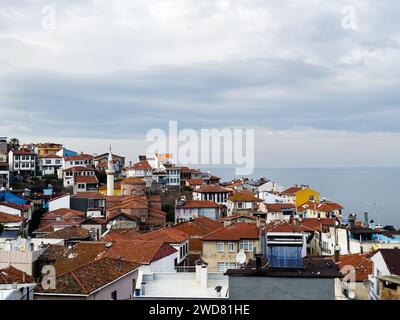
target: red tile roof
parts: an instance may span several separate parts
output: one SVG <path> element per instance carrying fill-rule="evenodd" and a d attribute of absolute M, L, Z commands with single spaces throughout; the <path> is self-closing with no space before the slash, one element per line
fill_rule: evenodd
<path fill-rule="evenodd" d="M 60 230 L 50 233 L 49 233 L 44 236 L 45 238 L 56 239 L 62 239 L 66 240 L 77 239 L 82 239 L 80 240 L 88 239 L 90 236 L 90 231 L 87 229 L 82 228 L 77 226 L 72 226 L 70 227 L 66 227 Z"/>
<path fill-rule="evenodd" d="M 141 185 L 145 185 L 146 183 L 143 179 L 135 177 L 130 177 L 125 179 L 122 182 L 122 184 Z"/>
<path fill-rule="evenodd" d="M 16 283 L 20 284 L 27 283 L 35 283 L 35 280 L 30 276 L 25 274 L 25 280 L 24 277 L 24 272 L 11 266 L 8 267 L 3 269 L 0 269 L 0 284 L 11 284 Z"/>
<path fill-rule="evenodd" d="M 381 254 L 384 260 L 387 265 L 388 269 L 391 273 L 391 274 L 398 275 L 400 276 L 400 251 L 399 247 L 394 249 L 378 249 Z"/>
<path fill-rule="evenodd" d="M 189 239 L 189 236 L 185 233 L 177 229 L 171 228 L 164 228 L 158 230 L 147 233 L 139 236 L 134 239 L 137 240 L 154 240 L 161 241 L 172 244 L 175 244 L 183 242 Z"/>
<path fill-rule="evenodd" d="M 46 290 L 39 285 L 35 292 L 38 293 L 43 293 L 68 294 L 89 295 L 101 288 L 104 287 L 127 274 L 131 273 L 140 267 L 140 264 L 104 258 L 100 260 L 91 262 L 88 264 L 62 275 L 56 277 L 56 289 Z"/>
<path fill-rule="evenodd" d="M 342 210 L 343 208 L 342 206 L 336 203 L 330 202 L 322 202 L 318 203 L 309 201 L 305 204 L 297 208 L 298 213 L 299 212 L 303 212 L 309 210 L 324 212 L 330 212 L 338 210 Z"/>
<path fill-rule="evenodd" d="M 34 155 L 36 154 L 32 151 L 24 149 L 20 149 L 22 150 L 16 150 L 14 151 L 14 155 Z"/>
<path fill-rule="evenodd" d="M 216 184 L 214 185 L 207 185 L 200 188 L 194 191 L 194 192 L 199 193 L 230 193 L 231 191 L 220 186 Z"/>
<path fill-rule="evenodd" d="M 152 168 L 148 162 L 149 161 L 140 161 L 130 166 L 129 169 L 136 170 L 152 170 Z"/>
<path fill-rule="evenodd" d="M 284 190 L 284 191 L 281 192 L 282 195 L 294 195 L 298 192 L 302 190 L 302 189 L 303 188 L 299 187 L 294 186 Z"/>
<path fill-rule="evenodd" d="M 117 241 L 128 240 L 132 240 L 136 237 L 142 234 L 139 233 L 139 232 L 133 229 L 117 229 L 109 232 L 106 236 L 101 239 L 104 241 L 110 242 Z"/>
<path fill-rule="evenodd" d="M 290 203 L 275 203 L 273 204 L 267 204 L 265 205 L 268 212 L 281 212 L 286 209 L 296 209 L 295 205 Z"/>
<path fill-rule="evenodd" d="M 363 282 L 364 280 L 368 280 L 369 275 L 373 274 L 373 263 L 370 258 L 371 254 L 351 254 L 347 255 L 340 255 L 340 261 L 338 264 L 341 270 L 346 266 L 351 266 L 355 268 L 355 274 L 356 282 Z"/>
<path fill-rule="evenodd" d="M 177 205 L 176 208 L 219 208 L 220 206 L 216 203 L 212 201 L 204 200 L 187 200 L 184 204 L 180 205 Z"/>
<path fill-rule="evenodd" d="M 72 198 L 80 198 L 97 199 L 105 199 L 108 198 L 104 195 L 100 193 L 96 192 L 81 192 L 72 196 Z"/>
<path fill-rule="evenodd" d="M 332 218 L 320 218 L 322 219 L 314 218 L 304 218 L 299 222 L 300 224 L 300 226 L 302 226 L 311 230 L 317 231 L 321 231 L 322 225 L 327 225 L 332 226 L 330 225 L 335 225 L 336 221 L 336 219 Z"/>
<path fill-rule="evenodd" d="M 266 226 L 266 229 L 268 233 L 275 233 L 273 232 L 280 233 L 301 233 L 302 231 L 303 230 L 299 227 L 289 223 L 285 221 L 274 221 Z"/>
<path fill-rule="evenodd" d="M 87 264 L 93 261 L 100 259 L 104 254 L 107 250 L 105 242 L 80 242 L 71 249 L 69 249 L 64 258 L 60 258 L 55 261 L 53 265 L 55 267 L 57 275 L 62 275 Z M 57 246 L 61 249 L 66 247 L 61 246 Z"/>
<path fill-rule="evenodd" d="M 22 211 L 28 210 L 30 207 L 30 205 L 20 205 L 12 203 L 6 202 L 0 202 L 0 205 L 3 205 L 7 207 Z"/>
<path fill-rule="evenodd" d="M 252 223 L 237 223 L 232 225 L 231 225 L 213 232 L 209 234 L 202 238 L 203 241 L 238 241 L 244 239 L 259 239 L 259 235 L 260 231 L 256 224 Z"/>
<path fill-rule="evenodd" d="M 88 183 L 97 184 L 98 182 L 98 180 L 96 176 L 75 176 L 75 183 Z"/>
<path fill-rule="evenodd" d="M 204 217 L 198 217 L 197 219 L 175 225 L 173 228 L 181 231 L 189 235 L 190 237 L 195 236 L 204 236 L 214 231 L 218 230 L 222 228 L 221 224 L 217 221 Z M 192 249 L 191 247 L 190 245 L 190 249 Z"/>
<path fill-rule="evenodd" d="M 228 200 L 234 202 L 262 202 L 262 200 L 258 198 L 254 195 L 247 191 L 241 191 L 234 194 L 234 195 L 229 197 Z"/>
<path fill-rule="evenodd" d="M 64 170 L 64 171 L 81 172 L 92 172 L 96 170 L 94 169 L 82 166 L 75 166 Z"/>
<path fill-rule="evenodd" d="M 22 222 L 24 220 L 23 218 L 19 216 L 13 215 L 6 213 L 0 212 L 0 224 L 13 223 L 18 222 Z"/>
<path fill-rule="evenodd" d="M 163 241 L 155 241 L 131 240 L 129 241 L 114 241 L 111 246 L 103 256 L 114 259 L 118 259 L 121 257 L 126 261 L 139 263 L 144 264 L 151 264 L 152 262 L 160 260 L 178 251 L 168 244 Z"/>
<path fill-rule="evenodd" d="M 90 160 L 94 159 L 94 157 L 90 155 L 86 154 L 81 154 L 81 155 L 65 157 L 65 160 L 68 161 L 75 161 L 86 160 Z"/>

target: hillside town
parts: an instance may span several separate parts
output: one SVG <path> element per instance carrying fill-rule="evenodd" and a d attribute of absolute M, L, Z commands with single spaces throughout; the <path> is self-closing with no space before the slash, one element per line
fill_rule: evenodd
<path fill-rule="evenodd" d="M 66 146 L 53 142 L 22 144 L 15 138 L 0 137 L 0 300 L 144 300 L 198 299 L 233 300 L 400 300 L 400 231 L 397 226 L 381 226 L 369 218 L 368 212 L 349 212 L 339 203 L 300 181 L 288 187 L 262 177 L 256 179 L 240 178 L 226 181 L 200 168 L 185 167 L 172 162 L 173 157 L 169 153 L 140 155 L 136 162 L 127 161 L 126 156 L 114 154 L 111 147 L 106 146 L 96 154 L 72 151 Z"/>

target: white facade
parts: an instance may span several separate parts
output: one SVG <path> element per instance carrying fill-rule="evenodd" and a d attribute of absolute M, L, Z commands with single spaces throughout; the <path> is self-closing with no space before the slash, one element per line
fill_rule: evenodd
<path fill-rule="evenodd" d="M 61 171 L 62 165 L 62 158 L 57 156 L 47 156 L 45 157 L 40 157 L 38 163 L 39 167 L 39 171 L 44 175 L 50 175 L 57 174 L 60 169 Z"/>
<path fill-rule="evenodd" d="M 205 207 L 198 208 L 194 208 L 176 207 L 175 210 L 175 223 L 180 222 L 193 220 L 199 217 L 206 217 L 213 220 L 216 220 L 220 218 L 220 212 L 219 208 L 203 208 Z"/>
<path fill-rule="evenodd" d="M 272 181 L 269 181 L 261 185 L 257 188 L 258 191 L 263 192 L 281 192 L 285 190 L 286 188 Z"/>
<path fill-rule="evenodd" d="M 339 246 L 341 255 L 345 255 L 353 253 L 359 253 L 357 252 L 351 252 L 349 242 L 349 236 L 347 228 L 339 227 L 329 226 L 329 232 L 321 232 L 321 255 L 326 256 L 331 256 L 335 255 L 335 249 Z"/>
<path fill-rule="evenodd" d="M 166 182 L 168 186 L 179 187 L 181 184 L 180 168 L 176 167 L 170 167 L 172 168 L 167 168 L 166 173 Z"/>
<path fill-rule="evenodd" d="M 26 153 L 18 151 L 17 150 L 14 154 L 14 151 L 10 151 L 9 154 L 9 168 L 10 172 L 12 172 L 23 175 L 25 174 L 34 175 L 36 174 L 36 155 L 33 153 L 26 152 Z"/>
<path fill-rule="evenodd" d="M 373 275 L 370 276 L 369 279 L 372 283 L 372 285 L 370 289 L 370 299 L 373 300 L 378 300 L 380 295 L 379 288 L 379 281 L 378 279 L 383 276 L 387 276 L 391 275 L 391 273 L 387 266 L 387 265 L 381 253 L 382 252 L 377 251 L 371 258 L 371 259 L 373 263 Z"/>
<path fill-rule="evenodd" d="M 229 191 L 223 192 L 199 192 L 193 191 L 193 200 L 209 200 L 214 202 L 220 205 L 227 205 L 227 200 L 229 196 Z"/>
<path fill-rule="evenodd" d="M 284 203 L 286 199 L 278 195 L 272 193 L 268 191 L 259 191 L 258 196 L 264 203 L 270 204 L 279 203 Z"/>
<path fill-rule="evenodd" d="M 0 166 L 0 190 L 5 190 L 9 189 L 9 180 L 10 174 L 7 165 L 7 168 L 3 167 Z"/>
<path fill-rule="evenodd" d="M 48 202 L 49 208 L 49 212 L 64 208 L 70 209 L 70 201 L 71 197 L 70 194 L 65 194 L 65 195 L 51 200 Z"/>

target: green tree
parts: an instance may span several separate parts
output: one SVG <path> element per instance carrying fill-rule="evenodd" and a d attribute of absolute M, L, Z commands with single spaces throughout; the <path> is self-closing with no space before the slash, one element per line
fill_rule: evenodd
<path fill-rule="evenodd" d="M 11 149 L 16 150 L 20 149 L 20 142 L 18 138 L 11 138 L 9 141 L 9 145 Z"/>
<path fill-rule="evenodd" d="M 162 206 L 162 211 L 166 212 L 166 218 L 167 222 L 173 222 L 175 221 L 174 206 L 169 204 L 167 204 Z"/>

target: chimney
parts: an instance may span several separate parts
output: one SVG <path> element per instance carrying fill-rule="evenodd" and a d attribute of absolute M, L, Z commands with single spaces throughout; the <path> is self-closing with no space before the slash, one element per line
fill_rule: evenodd
<path fill-rule="evenodd" d="M 336 246 L 335 247 L 335 253 L 334 260 L 335 258 L 335 263 L 339 263 L 340 261 L 340 250 L 341 250 L 339 245 L 338 245 Z"/>
<path fill-rule="evenodd" d="M 123 261 L 122 257 L 119 257 L 118 264 L 118 271 L 121 271 L 122 269 L 122 261 Z"/>
<path fill-rule="evenodd" d="M 364 212 L 364 221 L 365 227 L 368 227 L 369 223 L 368 212 L 366 212 L 368 211 Z"/>
<path fill-rule="evenodd" d="M 201 273 L 202 265 L 202 261 L 201 259 L 196 261 L 196 267 L 195 265 L 196 271 L 196 283 L 201 283 Z"/>
<path fill-rule="evenodd" d="M 208 286 L 208 264 L 204 262 L 203 263 L 201 266 L 201 284 L 200 282 L 201 288 L 206 289 Z"/>
<path fill-rule="evenodd" d="M 262 259 L 261 261 L 262 256 L 261 254 L 257 254 L 255 255 L 256 261 L 256 271 L 257 273 L 261 271 L 261 267 Z"/>
<path fill-rule="evenodd" d="M 23 272 L 22 277 L 22 282 L 25 283 L 26 281 L 26 274 L 27 273 Z"/>

